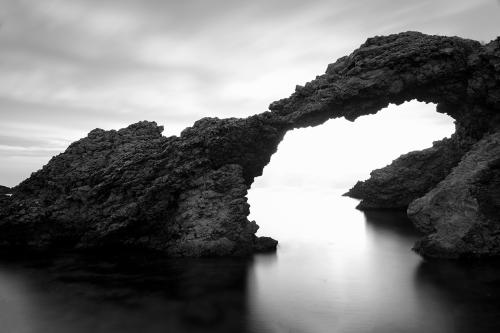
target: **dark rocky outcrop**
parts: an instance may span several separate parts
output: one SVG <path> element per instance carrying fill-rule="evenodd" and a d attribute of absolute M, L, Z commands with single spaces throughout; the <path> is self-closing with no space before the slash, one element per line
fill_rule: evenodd
<path fill-rule="evenodd" d="M 429 235 L 415 244 L 415 250 L 427 256 L 454 257 L 493 255 L 500 255 L 500 249 L 500 131 L 486 136 L 475 144 L 448 176 L 433 189 L 424 196 L 413 201 L 408 208 L 408 214 L 418 228 Z"/>
<path fill-rule="evenodd" d="M 373 171 L 368 180 L 359 182 L 344 195 L 362 200 L 356 208 L 363 210 L 380 209 L 401 209 L 405 210 L 412 201 L 424 195 L 446 177 L 459 162 L 469 146 L 459 146 L 454 137 L 435 142 L 432 147 L 421 151 L 416 151 L 403 155 L 387 166 Z"/>
<path fill-rule="evenodd" d="M 260 173 L 281 140 L 283 133 L 255 118 L 247 119 L 203 119 L 177 137 L 162 137 L 163 128 L 152 122 L 141 122 L 118 131 L 94 130 L 85 138 L 74 143 L 62 154 L 55 157 L 43 168 L 13 190 L 13 195 L 0 211 L 0 238 L 4 246 L 39 249 L 68 248 L 88 249 L 103 248 L 129 248 L 161 251 L 172 256 L 241 255 L 252 253 L 255 246 L 262 252 L 262 243 L 254 236 L 259 226 L 247 220 L 249 212 L 246 196 L 251 180 Z M 276 247 L 276 243 L 267 242 L 268 246 Z"/>
<path fill-rule="evenodd" d="M 399 104 L 413 99 L 437 104 L 437 111 L 450 115 L 456 122 L 456 133 L 452 138 L 437 143 L 430 149 L 405 155 L 386 168 L 374 172 L 371 179 L 354 187 L 351 194 L 362 199 L 366 207 L 402 208 L 440 183 L 462 159 L 472 145 L 481 145 L 484 135 L 496 132 L 499 124 L 500 94 L 500 38 L 484 46 L 478 42 L 455 37 L 429 36 L 414 31 L 389 36 L 370 38 L 358 50 L 328 66 L 326 73 L 296 90 L 289 98 L 272 103 L 269 111 L 244 119 L 203 118 L 182 132 L 180 137 L 162 137 L 162 128 L 153 123 L 142 122 L 118 131 L 93 130 L 86 138 L 74 143 L 62 154 L 53 158 L 45 167 L 13 189 L 13 197 L 5 197 L 0 208 L 0 242 L 3 246 L 42 249 L 71 249 L 120 248 L 157 250 L 173 256 L 243 255 L 276 247 L 276 241 L 256 238 L 257 224 L 246 220 L 249 212 L 246 194 L 255 177 L 260 175 L 287 131 L 296 128 L 320 125 L 328 119 L 342 117 L 353 120 L 362 115 L 373 114 L 391 103 Z M 497 172 L 487 167 L 481 169 L 481 176 L 463 184 L 482 184 L 476 195 L 489 203 L 477 205 L 478 215 L 493 216 L 496 203 L 494 179 Z M 436 199 L 424 199 L 410 206 L 411 217 L 428 232 L 433 234 L 444 224 L 450 233 L 461 232 L 453 228 L 454 214 L 447 215 L 445 222 L 436 217 L 421 220 Z M 482 237 L 496 247 L 496 228 L 486 228 L 492 219 L 481 218 Z M 442 247 L 423 241 L 416 248 L 425 255 L 450 255 L 440 252 Z M 473 253 L 477 242 L 459 236 L 451 239 L 469 244 L 461 254 Z M 497 254 L 496 250 L 482 251 L 481 255 Z M 454 209 L 462 210 L 460 201 Z"/>
<path fill-rule="evenodd" d="M 0 185 L 0 195 L 4 195 L 9 194 L 11 193 L 11 189 L 8 187 Z"/>

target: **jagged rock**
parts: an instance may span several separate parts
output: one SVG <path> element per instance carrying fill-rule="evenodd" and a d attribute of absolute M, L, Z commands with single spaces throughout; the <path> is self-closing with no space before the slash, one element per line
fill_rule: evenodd
<path fill-rule="evenodd" d="M 362 200 L 356 208 L 363 210 L 380 209 L 406 209 L 412 201 L 422 196 L 433 188 L 451 172 L 452 168 L 456 166 L 470 145 L 460 145 L 454 137 L 435 142 L 432 147 L 421 151 L 411 152 L 400 157 L 387 166 L 373 171 L 368 180 L 359 182 L 344 195 Z"/>
<path fill-rule="evenodd" d="M 0 195 L 4 195 L 9 194 L 11 193 L 11 189 L 8 187 L 0 185 Z"/>
<path fill-rule="evenodd" d="M 273 152 L 257 155 L 254 149 L 274 150 L 284 134 L 256 119 L 206 119 L 200 121 L 182 133 L 181 137 L 162 137 L 163 128 L 152 122 L 141 122 L 118 131 L 94 130 L 85 138 L 72 144 L 64 153 L 55 157 L 42 169 L 14 189 L 10 204 L 0 210 L 0 237 L 4 246 L 14 246 L 38 249 L 67 248 L 90 249 L 103 247 L 114 248 L 122 247 L 162 251 L 172 256 L 243 255 L 251 253 L 256 243 L 257 223 L 248 221 L 249 207 L 246 196 L 251 179 L 260 173 Z"/>
<path fill-rule="evenodd" d="M 422 151 L 410 153 L 402 156 L 386 167 L 373 172 L 368 180 L 356 184 L 346 195 L 362 200 L 358 206 L 359 209 L 405 209 L 411 201 L 423 195 L 446 177 L 454 166 L 458 163 L 465 152 L 487 132 L 496 130 L 499 126 L 498 104 L 500 99 L 498 87 L 500 66 L 499 61 L 499 47 L 500 39 L 498 38 L 482 48 L 477 48 L 475 52 L 468 55 L 464 61 L 457 64 L 457 72 L 463 71 L 463 64 L 469 68 L 468 78 L 460 79 L 452 83 L 450 87 L 444 88 L 450 78 L 444 78 L 436 82 L 444 94 L 444 99 L 434 99 L 430 96 L 418 100 L 437 103 L 437 111 L 448 114 L 456 120 L 456 132 L 451 139 L 435 143 L 433 147 Z M 426 77 L 429 73 L 419 73 L 416 77 Z M 428 69 L 431 65 L 422 65 L 422 69 Z M 464 95 L 451 96 L 454 92 Z"/>
<path fill-rule="evenodd" d="M 500 180 L 500 131 L 487 136 L 475 144 L 448 176 L 426 195 L 412 202 L 408 208 L 408 215 L 419 229 L 428 234 L 424 239 L 419 240 L 415 246 L 416 251 L 426 256 L 451 257 L 494 255 L 500 254 Z"/>
<path fill-rule="evenodd" d="M 496 131 L 500 122 L 500 38 L 484 46 L 477 42 L 456 37 L 429 36 L 414 31 L 389 36 L 371 38 L 351 54 L 328 66 L 326 73 L 297 89 L 289 98 L 272 103 L 269 111 L 244 119 L 203 118 L 182 132 L 180 137 L 162 137 L 162 128 L 153 123 L 142 122 L 118 131 L 93 130 L 86 138 L 74 143 L 62 154 L 55 157 L 42 169 L 13 189 L 11 197 L 0 198 L 0 244 L 6 247 L 45 249 L 68 249 L 125 248 L 155 250 L 174 256 L 243 255 L 276 245 L 274 241 L 256 238 L 257 224 L 246 219 L 249 213 L 246 194 L 255 177 L 260 175 L 287 131 L 296 128 L 319 125 L 329 119 L 341 117 L 352 120 L 362 115 L 373 114 L 391 103 L 399 104 L 414 99 L 437 104 L 437 111 L 448 114 L 456 120 L 456 133 L 451 142 L 444 141 L 427 151 L 407 155 L 396 162 L 384 172 L 378 170 L 372 183 L 381 188 L 389 185 L 386 198 L 399 198 L 400 205 L 435 185 L 458 162 L 460 153 L 488 133 Z M 424 167 L 419 174 L 409 166 L 417 158 Z M 411 176 L 415 182 L 406 181 L 394 187 L 392 179 Z M 457 147 L 457 153 L 447 150 L 446 146 Z M 369 181 L 363 187 L 364 192 L 374 194 L 368 190 Z M 403 192 L 414 191 L 410 196 Z M 493 251 L 481 254 L 497 254 Z"/>

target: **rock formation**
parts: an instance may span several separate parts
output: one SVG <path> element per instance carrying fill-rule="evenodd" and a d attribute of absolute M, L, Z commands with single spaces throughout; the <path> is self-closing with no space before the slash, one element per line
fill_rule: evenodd
<path fill-rule="evenodd" d="M 466 151 L 467 145 L 459 146 L 455 137 L 435 142 L 432 147 L 421 151 L 416 151 L 403 155 L 384 168 L 375 170 L 370 175 L 368 180 L 359 182 L 344 195 L 362 200 L 356 208 L 363 210 L 378 209 L 406 209 L 413 200 L 422 196 L 437 185 L 440 181 L 444 179 L 458 163 Z"/>
<path fill-rule="evenodd" d="M 500 132 L 487 135 L 475 144 L 448 176 L 433 189 L 423 196 L 413 201 L 408 208 L 408 214 L 418 228 L 429 235 L 417 242 L 415 250 L 429 256 L 449 257 L 495 255 L 500 255 Z"/>
<path fill-rule="evenodd" d="M 5 186 L 0 185 L 0 195 L 4 195 L 9 194 L 11 193 L 11 189 Z"/>
<path fill-rule="evenodd" d="M 282 136 L 275 128 L 255 119 L 203 119 L 184 131 L 180 137 L 162 137 L 163 128 L 152 122 L 140 122 L 118 131 L 94 130 L 85 138 L 71 144 L 65 152 L 55 157 L 42 169 L 14 188 L 12 196 L 0 211 L 0 239 L 4 246 L 47 250 L 65 248 L 89 249 L 102 248 L 129 248 L 161 251 L 173 256 L 246 255 L 255 249 L 264 250 L 263 245 L 276 248 L 276 241 L 260 240 L 254 236 L 259 226 L 247 220 L 249 212 L 246 196 L 251 181 L 268 162 Z"/>
<path fill-rule="evenodd" d="M 320 125 L 328 119 L 342 117 L 352 121 L 362 115 L 374 114 L 391 103 L 399 104 L 413 99 L 437 104 L 437 111 L 450 115 L 456 122 L 456 132 L 452 138 L 438 142 L 430 149 L 405 155 L 386 168 L 374 172 L 368 181 L 357 184 L 350 194 L 363 200 L 361 205 L 370 208 L 404 208 L 415 199 L 423 197 L 410 205 L 410 215 L 417 225 L 429 235 L 415 246 L 418 252 L 429 256 L 474 255 L 498 254 L 500 236 L 492 225 L 495 220 L 494 209 L 499 202 L 495 185 L 498 177 L 492 150 L 481 147 L 486 144 L 495 146 L 494 134 L 499 125 L 500 95 L 500 38 L 484 46 L 478 42 L 455 37 L 429 36 L 414 31 L 388 36 L 370 38 L 349 56 L 341 58 L 327 68 L 326 73 L 296 90 L 289 98 L 272 103 L 269 111 L 244 119 L 203 118 L 182 132 L 180 136 L 162 137 L 161 127 L 149 122 L 141 122 L 118 131 L 93 130 L 86 138 L 74 143 L 62 154 L 55 157 L 42 169 L 13 189 L 13 196 L 3 198 L 0 210 L 0 242 L 3 246 L 40 249 L 67 249 L 124 248 L 155 250 L 174 256 L 243 255 L 275 247 L 276 242 L 268 238 L 256 239 L 257 224 L 246 219 L 249 213 L 246 194 L 255 177 L 259 176 L 287 131 L 296 128 Z M 452 187 L 471 192 L 458 197 L 447 195 Z M 441 208 L 446 214 L 436 213 Z"/>

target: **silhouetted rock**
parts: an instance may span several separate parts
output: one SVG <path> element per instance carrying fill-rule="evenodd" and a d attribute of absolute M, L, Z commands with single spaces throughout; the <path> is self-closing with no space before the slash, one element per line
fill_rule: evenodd
<path fill-rule="evenodd" d="M 455 118 L 456 132 L 453 138 L 436 143 L 433 148 L 405 155 L 386 168 L 374 172 L 371 179 L 353 188 L 353 195 L 363 199 L 370 208 L 391 206 L 402 207 L 438 184 L 460 160 L 463 154 L 486 134 L 496 132 L 499 123 L 500 97 L 500 38 L 484 46 L 475 41 L 454 37 L 430 36 L 415 32 L 408 32 L 389 36 L 371 38 L 349 56 L 341 58 L 327 68 L 326 73 L 300 87 L 288 98 L 272 103 L 269 111 L 244 119 L 203 118 L 182 132 L 180 137 L 163 137 L 161 127 L 149 122 L 141 122 L 118 131 L 93 130 L 87 137 L 75 143 L 14 189 L 12 197 L 4 197 L 0 206 L 0 242 L 3 246 L 42 249 L 136 248 L 161 251 L 171 256 L 243 255 L 276 245 L 274 241 L 256 238 L 257 224 L 246 219 L 249 213 L 246 194 L 255 177 L 260 175 L 287 131 L 296 128 L 319 125 L 329 119 L 343 117 L 351 121 L 362 115 L 374 114 L 391 103 L 399 104 L 414 99 L 437 104 L 437 111 Z M 495 172 L 486 173 L 484 166 L 472 166 L 484 173 L 480 194 L 494 203 L 477 205 L 476 226 L 491 246 L 480 255 L 497 254 L 499 246 L 489 219 L 483 219 L 482 214 L 495 214 Z M 450 227 L 469 207 L 468 201 L 458 201 L 445 191 L 440 197 L 443 205 L 450 205 L 454 208 L 444 219 L 433 220 L 427 224 Z M 436 256 L 449 254 L 423 241 L 417 248 L 421 254 L 431 250 Z M 418 208 L 425 212 L 434 210 L 433 202 L 424 199 Z M 466 237 L 449 239 L 462 242 L 477 242 Z M 421 217 L 412 211 L 412 217 L 422 226 Z M 466 254 L 476 248 L 472 246 L 461 246 Z M 470 182 L 465 182 L 462 187 L 472 186 Z M 433 233 L 433 228 L 422 228 Z"/>
<path fill-rule="evenodd" d="M 140 122 L 118 131 L 93 130 L 87 137 L 74 143 L 62 154 L 55 157 L 41 170 L 15 188 L 9 204 L 0 209 L 2 245 L 39 249 L 66 248 L 88 249 L 93 248 L 132 248 L 162 251 L 171 256 L 197 256 L 246 255 L 253 251 L 258 227 L 255 222 L 248 222 L 249 207 L 246 197 L 249 184 L 268 162 L 283 134 L 274 128 L 255 119 L 205 119 L 184 131 L 180 137 L 162 137 L 163 128 L 152 122 Z"/>

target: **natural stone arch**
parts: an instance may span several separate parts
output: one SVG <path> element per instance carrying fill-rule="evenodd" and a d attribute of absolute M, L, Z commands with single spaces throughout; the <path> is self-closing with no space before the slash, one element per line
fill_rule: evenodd
<path fill-rule="evenodd" d="M 272 103 L 269 111 L 243 119 L 204 118 L 182 132 L 180 137 L 161 137 L 162 128 L 153 123 L 141 122 L 119 131 L 94 130 L 85 138 L 72 144 L 66 152 L 52 159 L 49 164 L 13 189 L 13 197 L 3 197 L 0 212 L 0 239 L 3 245 L 43 249 L 50 248 L 127 248 L 155 250 L 178 256 L 219 255 L 243 255 L 275 244 L 268 239 L 258 240 L 254 235 L 257 229 L 256 223 L 246 220 L 249 213 L 246 194 L 255 177 L 260 175 L 286 132 L 295 128 L 318 125 L 332 118 L 344 117 L 352 121 L 362 115 L 372 114 L 392 103 L 399 104 L 413 99 L 437 104 L 437 111 L 449 114 L 456 120 L 457 131 L 452 138 L 436 147 L 438 156 L 451 151 L 456 161 L 449 163 L 437 163 L 439 176 L 416 192 L 412 200 L 425 193 L 444 179 L 467 151 L 486 134 L 496 131 L 500 106 L 500 38 L 484 46 L 477 42 L 456 37 L 431 36 L 413 32 L 372 38 L 351 54 L 328 66 L 326 73 L 296 90 L 291 97 Z M 422 253 L 440 256 L 454 254 L 453 247 L 459 243 L 459 255 L 496 254 L 500 246 L 494 245 L 494 251 L 487 247 L 497 242 L 496 238 L 478 252 L 478 238 L 497 231 L 483 228 L 469 239 L 468 230 L 462 222 L 459 235 L 452 240 L 440 238 L 418 248 Z M 441 223 L 450 223 L 425 212 L 427 208 L 432 210 L 433 200 L 422 201 L 427 206 L 411 210 L 413 218 L 423 230 L 435 234 Z M 482 170 L 479 176 L 473 173 L 474 165 L 464 171 L 469 173 L 469 182 L 462 185 L 466 190 L 480 179 L 484 183 L 488 168 Z M 485 163 L 493 159 L 496 141 L 492 138 L 488 144 L 493 147 L 486 152 L 474 146 L 472 151 L 483 155 Z M 403 170 L 401 159 L 394 162 L 386 181 Z M 488 224 L 491 218 L 476 214 L 474 228 L 479 224 Z M 490 194 L 496 191 L 478 191 L 495 204 Z M 436 171 L 432 170 L 423 170 L 422 176 Z M 429 152 L 412 153 L 426 157 Z M 408 190 L 401 186 L 394 193 Z M 383 188 L 384 182 L 379 183 L 373 182 Z M 451 250 L 441 250 L 448 245 Z"/>

